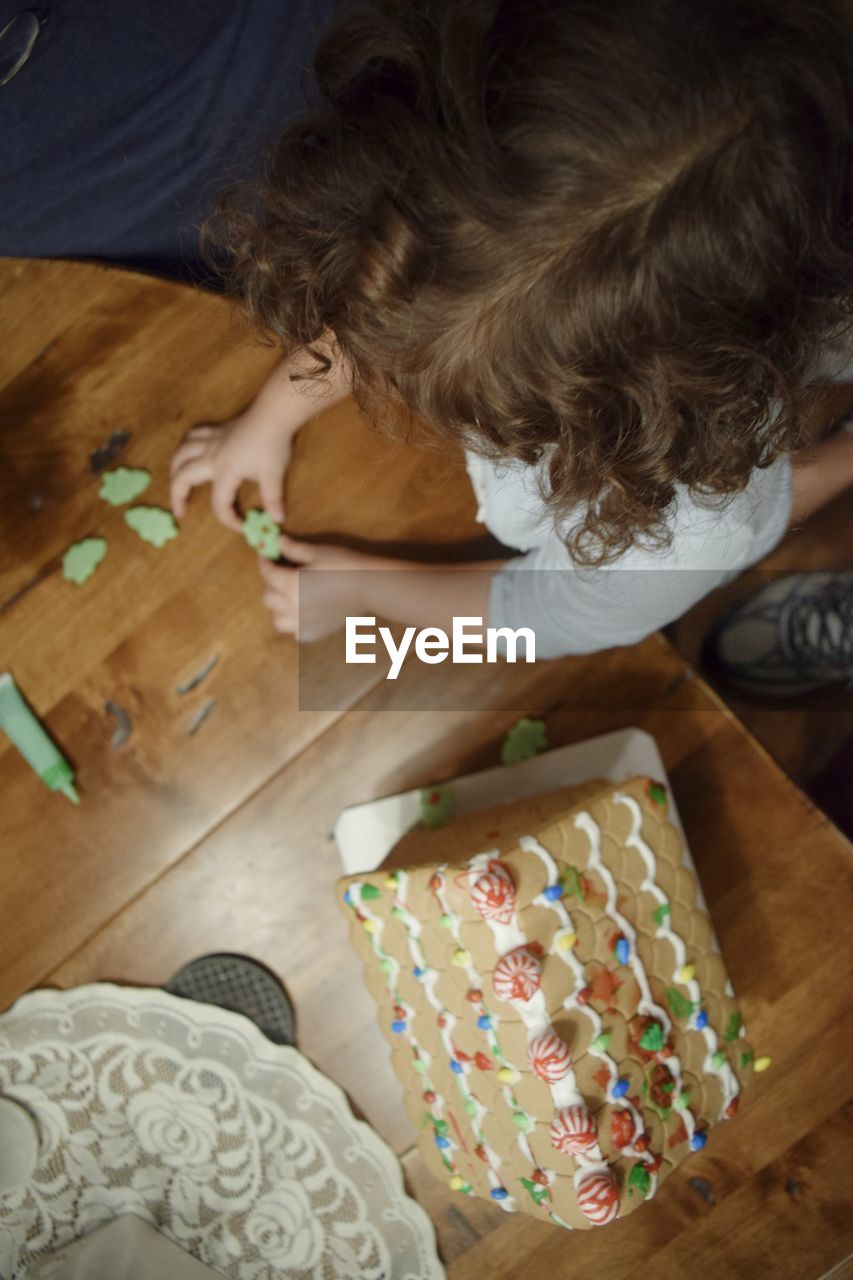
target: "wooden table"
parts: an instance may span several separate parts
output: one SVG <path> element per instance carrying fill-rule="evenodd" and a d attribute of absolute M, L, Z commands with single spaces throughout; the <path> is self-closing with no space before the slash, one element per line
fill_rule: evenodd
<path fill-rule="evenodd" d="M 150 279 L 79 264 L 10 263 L 0 273 L 2 455 L 0 656 L 74 762 L 84 799 L 80 810 L 49 794 L 10 748 L 2 746 L 0 1008 L 32 986 L 106 980 L 159 985 L 184 961 L 207 950 L 238 950 L 257 956 L 284 977 L 298 1007 L 300 1046 L 336 1081 L 401 1155 L 412 1187 L 434 1218 L 452 1280 L 522 1276 L 673 1277 L 841 1276 L 853 1246 L 850 1086 L 850 847 L 661 637 L 603 655 L 497 670 L 492 711 L 400 711 L 398 694 L 369 669 L 358 691 L 339 710 L 299 712 L 295 692 L 296 646 L 275 636 L 260 603 L 257 571 L 247 547 L 215 523 L 202 496 L 195 499 L 178 541 L 159 551 L 140 542 L 98 495 L 88 455 L 117 429 L 132 432 L 117 462 L 148 467 L 156 477 L 145 501 L 164 502 L 170 451 L 194 421 L 223 419 L 246 403 L 276 356 L 253 346 L 223 301 Z M 751 1038 L 773 1067 L 756 1080 L 735 1122 L 721 1127 L 650 1205 L 607 1230 L 573 1235 L 457 1197 L 423 1170 L 331 887 L 339 868 L 328 832 L 345 804 L 497 763 L 502 737 L 519 712 L 544 716 L 554 746 L 633 724 L 652 732 L 660 745 Z M 459 458 L 377 440 L 346 404 L 317 420 L 301 435 L 288 486 L 290 528 L 389 542 L 462 542 L 476 537 L 473 503 Z M 89 584 L 75 588 L 60 578 L 61 552 L 87 533 L 108 538 L 109 554 Z M 130 713 L 134 731 L 115 749 L 108 700 Z M 187 695 L 175 688 L 216 654 L 217 666 Z M 216 706 L 194 736 L 187 728 L 209 698 Z"/>

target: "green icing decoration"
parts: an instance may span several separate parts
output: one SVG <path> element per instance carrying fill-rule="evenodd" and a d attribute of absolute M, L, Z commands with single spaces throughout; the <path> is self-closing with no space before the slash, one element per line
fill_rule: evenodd
<path fill-rule="evenodd" d="M 670 903 L 666 902 L 662 902 L 653 913 L 653 919 L 659 926 L 663 925 L 664 921 L 671 913 Z"/>
<path fill-rule="evenodd" d="M 683 1090 L 674 1101 L 674 1105 L 677 1110 L 684 1110 L 688 1107 L 690 1100 L 690 1094 L 688 1090 Z"/>
<path fill-rule="evenodd" d="M 449 1132 L 449 1126 L 447 1121 L 439 1119 L 434 1121 L 434 1128 L 437 1135 L 442 1136 L 446 1136 Z"/>
<path fill-rule="evenodd" d="M 78 585 L 85 583 L 92 575 L 107 553 L 107 543 L 105 539 L 97 537 L 84 539 L 68 548 L 63 557 L 62 568 L 63 578 Z"/>
<path fill-rule="evenodd" d="M 593 1052 L 602 1052 L 606 1050 L 609 1045 L 612 1038 L 612 1031 L 604 1031 L 592 1041 L 590 1047 Z"/>
<path fill-rule="evenodd" d="M 243 535 L 249 546 L 256 550 L 263 556 L 272 560 L 278 560 L 281 554 L 280 545 L 281 529 L 277 522 L 267 513 L 259 509 L 249 510 L 243 521 L 242 528 Z"/>
<path fill-rule="evenodd" d="M 574 865 L 567 865 L 564 870 L 561 879 L 567 893 L 573 896 L 577 896 L 584 900 L 585 894 L 579 870 Z"/>
<path fill-rule="evenodd" d="M 151 474 L 146 470 L 121 467 L 103 473 L 99 495 L 105 502 L 115 507 L 134 501 L 147 489 L 151 481 Z"/>
<path fill-rule="evenodd" d="M 661 784 L 652 782 L 648 787 L 648 794 L 656 803 L 665 808 L 667 804 L 667 797 L 665 788 Z"/>
<path fill-rule="evenodd" d="M 754 1053 L 751 1051 L 741 1052 L 740 1059 L 741 1066 L 744 1070 L 752 1064 L 754 1057 Z"/>
<path fill-rule="evenodd" d="M 360 895 L 363 900 L 377 900 L 380 896 L 380 891 L 378 887 L 372 884 L 368 883 L 361 887 Z"/>
<path fill-rule="evenodd" d="M 652 1052 L 658 1052 L 663 1048 L 665 1041 L 664 1031 L 660 1023 L 653 1021 L 646 1026 L 640 1038 L 640 1044 L 642 1048 Z"/>
<path fill-rule="evenodd" d="M 660 1089 L 664 1092 L 670 1093 L 675 1087 L 675 1081 L 667 1081 L 660 1084 Z"/>
<path fill-rule="evenodd" d="M 666 989 L 665 995 L 670 1008 L 674 1016 L 687 1019 L 693 1012 L 695 1007 L 693 1003 L 685 997 L 676 989 L 671 987 Z"/>
<path fill-rule="evenodd" d="M 549 1189 L 545 1186 L 541 1186 L 529 1179 L 522 1177 L 520 1181 L 523 1187 L 527 1190 L 534 1202 L 538 1205 L 551 1199 L 551 1194 Z"/>
<path fill-rule="evenodd" d="M 159 548 L 178 536 L 177 524 L 171 513 L 159 507 L 138 506 L 128 509 L 125 513 L 124 518 L 129 527 L 137 533 L 141 539 Z"/>
<path fill-rule="evenodd" d="M 504 766 L 522 762 L 548 749 L 548 741 L 546 727 L 543 721 L 534 719 L 522 718 L 507 733 L 501 749 L 501 760 Z"/>
<path fill-rule="evenodd" d="M 651 1184 L 651 1177 L 647 1168 L 642 1164 L 637 1163 L 633 1166 L 628 1176 L 627 1183 L 627 1187 L 630 1194 L 637 1191 L 645 1197 L 648 1195 Z"/>
<path fill-rule="evenodd" d="M 715 1069 L 718 1069 L 725 1065 L 727 1061 L 726 1053 L 722 1050 L 718 1050 L 713 1054 L 712 1063 Z"/>
<path fill-rule="evenodd" d="M 730 1042 L 737 1039 L 742 1025 L 742 1017 L 739 1011 L 735 1011 L 731 1016 L 725 1034 L 725 1039 Z"/>
<path fill-rule="evenodd" d="M 438 829 L 446 825 L 452 817 L 456 806 L 455 794 L 450 786 L 442 784 L 438 784 L 421 790 L 419 794 L 421 819 L 426 826 L 434 829 Z"/>

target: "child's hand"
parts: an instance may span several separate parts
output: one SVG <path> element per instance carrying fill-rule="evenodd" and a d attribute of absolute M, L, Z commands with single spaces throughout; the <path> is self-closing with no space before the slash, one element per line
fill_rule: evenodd
<path fill-rule="evenodd" d="M 293 433 L 277 421 L 253 411 L 253 406 L 244 413 L 219 426 L 203 425 L 193 428 L 176 451 L 171 464 L 170 500 L 174 515 L 180 519 L 185 515 L 188 496 L 195 487 L 208 482 L 212 484 L 211 505 L 215 515 L 225 527 L 241 531 L 241 520 L 236 507 L 238 492 L 244 481 L 257 483 L 263 508 L 280 524 L 284 519 L 283 482 L 291 452 Z"/>
<path fill-rule="evenodd" d="M 263 601 L 273 614 L 273 625 L 277 631 L 292 635 L 300 642 L 312 642 L 322 639 L 343 627 L 347 616 L 363 613 L 364 581 L 361 571 L 383 566 L 376 558 L 343 548 L 304 543 L 283 534 L 281 541 L 282 553 L 300 567 L 294 568 L 277 565 L 259 556 L 259 568 L 266 585 Z M 303 574 L 303 589 L 300 609 L 299 582 L 300 570 Z M 311 572 L 311 584 L 304 583 L 304 574 Z"/>

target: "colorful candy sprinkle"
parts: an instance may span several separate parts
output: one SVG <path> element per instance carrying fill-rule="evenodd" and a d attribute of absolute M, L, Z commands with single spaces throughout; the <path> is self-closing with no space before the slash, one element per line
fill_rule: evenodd
<path fill-rule="evenodd" d="M 380 967 L 383 972 L 387 974 L 391 973 L 393 971 L 394 963 L 392 959 L 388 957 L 382 957 L 380 961 Z"/>
<path fill-rule="evenodd" d="M 450 929 L 453 925 L 453 919 L 449 914 L 443 913 L 440 917 L 440 923 L 443 928 Z"/>
<path fill-rule="evenodd" d="M 689 1106 L 690 1098 L 690 1094 L 689 1090 L 683 1090 L 675 1099 L 673 1104 L 677 1110 L 684 1110 Z"/>
<path fill-rule="evenodd" d="M 626 938 L 620 937 L 617 941 L 614 949 L 616 957 L 619 963 L 623 965 L 627 965 L 630 954 L 630 949 L 629 944 Z"/>
<path fill-rule="evenodd" d="M 548 901 L 554 901 L 558 900 L 564 896 L 565 889 L 562 884 L 556 883 L 546 887 L 543 894 Z"/>
<path fill-rule="evenodd" d="M 427 1090 L 422 1096 L 424 1101 L 430 1104 L 434 1103 L 436 1100 L 436 1096 L 435 1092 L 431 1090 Z"/>
<path fill-rule="evenodd" d="M 396 1033 L 400 1033 L 406 1030 L 406 1021 L 398 1019 L 391 1022 L 391 1030 Z"/>
<path fill-rule="evenodd" d="M 561 951 L 568 951 L 574 949 L 577 943 L 577 935 L 572 931 L 557 934 L 555 941 L 556 948 Z"/>
<path fill-rule="evenodd" d="M 517 1082 L 520 1077 L 519 1073 L 510 1067 L 501 1067 L 497 1073 L 497 1079 L 502 1083 L 511 1085 Z"/>
<path fill-rule="evenodd" d="M 386 887 L 393 889 L 397 888 L 399 882 L 397 872 L 387 874 L 384 881 Z"/>
<path fill-rule="evenodd" d="M 343 899 L 344 903 L 349 906 L 353 906 L 353 900 L 352 895 L 349 889 L 344 892 Z"/>
<path fill-rule="evenodd" d="M 718 1070 L 726 1064 L 727 1060 L 727 1054 L 722 1050 L 717 1050 L 712 1057 L 712 1064 L 715 1069 Z"/>
<path fill-rule="evenodd" d="M 464 1103 L 464 1108 L 467 1114 L 474 1115 L 477 1111 L 477 1103 L 473 1097 L 468 1097 Z"/>
<path fill-rule="evenodd" d="M 414 1071 L 420 1074 L 426 1072 L 426 1064 L 423 1060 L 419 1059 L 415 1059 L 412 1065 Z"/>
<path fill-rule="evenodd" d="M 465 1180 L 459 1175 L 453 1175 L 449 1181 L 449 1185 L 452 1190 L 457 1191 L 462 1190 L 465 1185 Z"/>
<path fill-rule="evenodd" d="M 478 1003 L 482 1001 L 482 992 L 478 989 L 472 989 L 467 992 L 466 997 L 467 1000 L 472 1003 Z"/>
<path fill-rule="evenodd" d="M 620 1077 L 614 1083 L 611 1090 L 611 1097 L 618 1098 L 625 1096 L 628 1092 L 630 1086 L 628 1078 Z"/>
<path fill-rule="evenodd" d="M 377 923 L 374 919 L 363 919 L 362 923 L 363 929 L 370 934 L 376 933 Z"/>
<path fill-rule="evenodd" d="M 530 1118 L 524 1112 L 513 1112 L 513 1122 L 515 1126 L 523 1131 L 528 1131 L 533 1127 L 533 1123 Z"/>
<path fill-rule="evenodd" d="M 377 900 L 380 896 L 380 891 L 378 887 L 370 883 L 367 883 L 361 886 L 361 898 L 364 900 Z"/>
<path fill-rule="evenodd" d="M 450 1061 L 450 1068 L 452 1072 L 458 1075 L 462 1074 L 464 1069 L 460 1061 L 454 1059 Z"/>
<path fill-rule="evenodd" d="M 435 1145 L 441 1149 L 448 1149 L 451 1145 L 451 1141 L 442 1135 L 437 1134 L 434 1139 Z"/>
<path fill-rule="evenodd" d="M 477 1026 L 481 1029 L 489 1029 L 491 1026 L 491 1018 L 487 1015 L 480 1015 L 477 1020 Z"/>
<path fill-rule="evenodd" d="M 509 1194 L 505 1188 L 501 1187 L 497 1187 L 491 1189 L 491 1197 L 496 1200 L 500 1201 L 506 1199 Z"/>
<path fill-rule="evenodd" d="M 695 964 L 689 963 L 682 966 L 678 971 L 676 976 L 676 980 L 684 984 L 692 981 L 696 973 Z"/>
<path fill-rule="evenodd" d="M 709 1020 L 706 1008 L 700 1008 L 696 1015 L 696 1027 L 701 1030 L 707 1027 Z"/>
<path fill-rule="evenodd" d="M 769 1068 L 772 1062 L 772 1057 L 766 1055 L 754 1059 L 753 1070 L 757 1072 L 762 1072 Z"/>
<path fill-rule="evenodd" d="M 453 954 L 452 959 L 452 963 L 458 967 L 466 967 L 470 961 L 470 953 L 463 948 L 458 948 Z"/>
<path fill-rule="evenodd" d="M 693 1150 L 700 1150 L 707 1144 L 707 1137 L 706 1133 L 700 1131 L 696 1131 L 690 1140 L 690 1148 Z"/>
<path fill-rule="evenodd" d="M 659 926 L 663 925 L 664 921 L 671 913 L 671 908 L 669 903 L 665 901 L 658 906 L 652 914 L 654 920 Z"/>
<path fill-rule="evenodd" d="M 600 1053 L 606 1051 L 612 1039 L 612 1031 L 606 1030 L 598 1035 L 591 1043 L 590 1048 L 593 1053 Z"/>

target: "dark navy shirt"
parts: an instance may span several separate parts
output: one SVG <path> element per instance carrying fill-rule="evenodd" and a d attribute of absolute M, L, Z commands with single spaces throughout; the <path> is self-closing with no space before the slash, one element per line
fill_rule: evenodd
<path fill-rule="evenodd" d="M 192 276 L 198 256 L 197 228 L 219 191 L 233 179 L 260 171 L 265 146 L 304 105 L 312 84 L 311 69 L 317 39 L 337 0 L 55 0 L 39 7 L 46 20 L 29 61 L 0 91 L 0 254 L 8 256 L 83 257 L 105 259 Z M 0 0 L 0 29 L 27 4 Z"/>

